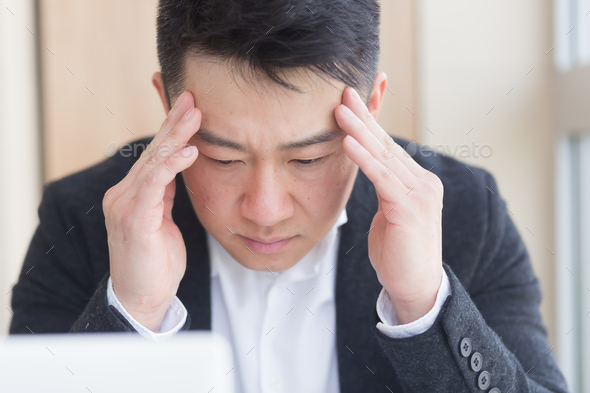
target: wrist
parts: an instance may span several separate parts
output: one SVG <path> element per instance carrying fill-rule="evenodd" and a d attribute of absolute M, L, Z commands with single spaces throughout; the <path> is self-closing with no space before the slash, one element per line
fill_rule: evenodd
<path fill-rule="evenodd" d="M 166 308 L 161 312 L 154 314 L 146 314 L 141 311 L 137 311 L 129 308 L 123 303 L 121 303 L 127 311 L 132 318 L 147 329 L 155 333 L 158 333 L 163 322 L 166 311 Z"/>
<path fill-rule="evenodd" d="M 113 284 L 113 291 L 120 304 L 131 317 L 140 324 L 151 331 L 157 333 L 160 328 L 172 299 L 156 305 L 152 305 L 150 302 L 144 301 L 146 302 L 139 301 L 135 302 L 126 300 L 129 298 L 128 297 L 116 290 Z"/>
<path fill-rule="evenodd" d="M 388 292 L 388 297 L 397 317 L 399 324 L 404 325 L 415 321 L 426 315 L 434 306 L 436 299 L 436 291 L 433 295 L 412 301 L 402 301 L 393 297 Z"/>
<path fill-rule="evenodd" d="M 434 307 L 442 282 L 443 275 L 441 270 L 440 274 L 436 276 L 431 280 L 432 284 L 428 285 L 418 292 L 416 292 L 410 296 L 400 295 L 396 296 L 396 292 L 385 287 L 389 299 L 395 313 L 400 324 L 407 324 L 416 321 L 424 316 Z"/>

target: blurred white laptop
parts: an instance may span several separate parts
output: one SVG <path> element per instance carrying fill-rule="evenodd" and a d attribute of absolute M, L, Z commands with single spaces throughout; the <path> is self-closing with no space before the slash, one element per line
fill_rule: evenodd
<path fill-rule="evenodd" d="M 34 392 L 63 393 L 172 392 L 232 393 L 234 385 L 233 363 L 230 346 L 224 338 L 211 332 L 183 332 L 163 341 L 154 342 L 135 334 L 113 333 L 91 334 L 19 335 L 4 337 L 0 340 L 0 393 L 30 393 Z"/>

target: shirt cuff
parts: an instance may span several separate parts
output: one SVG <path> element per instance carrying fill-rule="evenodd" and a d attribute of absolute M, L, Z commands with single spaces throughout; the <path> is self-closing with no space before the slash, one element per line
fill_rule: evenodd
<path fill-rule="evenodd" d="M 112 284 L 111 277 L 108 277 L 107 292 L 108 303 L 116 308 L 129 322 L 142 336 L 155 341 L 161 341 L 173 335 L 179 331 L 185 323 L 188 314 L 186 309 L 180 300 L 177 296 L 174 297 L 167 310 L 158 332 L 154 332 L 143 326 L 128 313 L 122 305 L 114 292 Z"/>
<path fill-rule="evenodd" d="M 382 289 L 378 298 L 376 306 L 377 313 L 381 321 L 377 323 L 377 328 L 384 334 L 391 338 L 408 338 L 425 332 L 433 325 L 440 311 L 445 300 L 451 293 L 449 279 L 443 267 L 441 284 L 439 288 L 433 308 L 427 314 L 416 320 L 407 324 L 400 325 L 395 312 L 385 288 Z"/>

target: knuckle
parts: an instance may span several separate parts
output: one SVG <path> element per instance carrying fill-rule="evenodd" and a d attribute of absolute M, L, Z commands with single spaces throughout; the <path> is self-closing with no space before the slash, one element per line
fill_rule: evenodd
<path fill-rule="evenodd" d="M 156 170 L 151 170 L 146 173 L 143 179 L 142 184 L 143 187 L 149 187 L 153 185 L 157 179 L 158 175 Z"/>
<path fill-rule="evenodd" d="M 381 152 L 382 157 L 386 160 L 389 161 L 395 158 L 395 157 L 393 154 L 389 149 L 385 148 L 381 151 Z"/>
<path fill-rule="evenodd" d="M 396 147 L 396 146 L 400 146 L 392 139 L 394 138 L 389 135 L 385 135 L 383 143 L 385 147 L 389 150 L 390 150 Z"/>
<path fill-rule="evenodd" d="M 386 179 L 390 178 L 393 174 L 393 172 L 387 168 L 386 167 L 382 167 L 380 171 L 381 175 L 382 178 Z"/>
<path fill-rule="evenodd" d="M 146 158 L 145 165 L 148 167 L 152 168 L 156 166 L 158 162 L 155 152 L 152 154 L 150 153 Z"/>
<path fill-rule="evenodd" d="M 154 146 L 155 144 L 153 140 L 145 149 L 142 153 L 141 152 L 140 158 L 144 160 L 147 160 L 149 157 L 154 155 Z"/>

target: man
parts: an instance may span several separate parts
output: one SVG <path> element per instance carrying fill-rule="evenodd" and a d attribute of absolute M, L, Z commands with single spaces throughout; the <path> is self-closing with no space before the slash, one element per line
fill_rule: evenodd
<path fill-rule="evenodd" d="M 160 0 L 158 20 L 158 53 L 162 69 L 152 79 L 168 115 L 155 137 L 135 141 L 104 162 L 46 186 L 39 211 L 40 221 L 14 291 L 11 333 L 88 332 L 128 331 L 159 341 L 184 330 L 205 329 L 221 333 L 233 344 L 236 378 L 239 391 L 396 392 L 563 392 L 567 389 L 548 346 L 538 307 L 541 294 L 525 249 L 490 174 L 445 157 L 405 154 L 406 141 L 391 138 L 376 122 L 386 87 L 386 75 L 377 71 L 379 2 L 322 0 L 308 4 L 271 1 Z"/>

